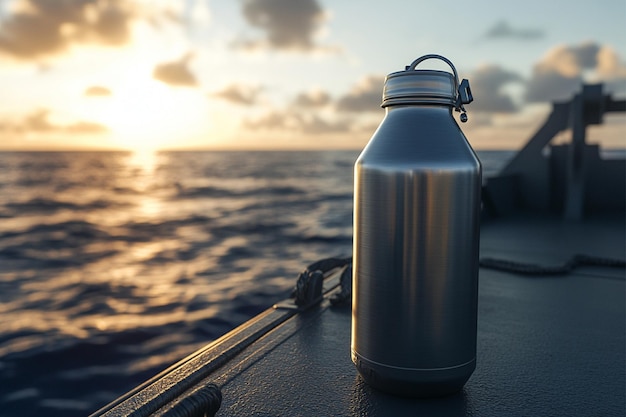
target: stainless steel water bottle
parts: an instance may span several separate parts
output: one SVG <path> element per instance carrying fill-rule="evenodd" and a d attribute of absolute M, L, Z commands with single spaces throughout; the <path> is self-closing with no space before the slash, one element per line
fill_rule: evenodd
<path fill-rule="evenodd" d="M 476 351 L 480 192 L 481 188 L 481 165 L 470 145 L 453 117 L 453 110 L 461 111 L 461 121 L 468 120 L 463 105 L 473 101 L 468 81 L 459 82 L 456 69 L 450 61 L 440 55 L 425 55 L 415 61 L 403 71 L 391 73 L 386 77 L 382 100 L 385 117 L 355 163 L 354 206 L 353 289 L 351 357 L 361 375 L 373 387 L 398 395 L 416 397 L 442 396 L 459 391 L 475 369 Z M 451 67 L 453 74 L 446 71 L 415 69 L 420 62 L 433 58 L 442 60 Z"/>

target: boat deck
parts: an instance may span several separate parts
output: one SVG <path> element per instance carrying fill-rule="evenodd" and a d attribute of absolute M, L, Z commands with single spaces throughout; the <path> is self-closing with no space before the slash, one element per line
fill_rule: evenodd
<path fill-rule="evenodd" d="M 624 269 L 584 266 L 562 276 L 534 275 L 528 277 L 481 267 L 479 283 L 478 353 L 476 370 L 461 393 L 450 397 L 424 400 L 398 398 L 373 390 L 360 379 L 350 359 L 350 336 L 351 314 L 349 305 L 332 307 L 327 300 L 305 312 L 296 314 L 287 310 L 270 310 L 157 379 L 104 415 L 124 415 L 152 401 L 154 410 L 141 415 L 164 415 L 171 406 L 158 408 L 153 393 L 166 391 L 194 375 L 189 392 L 210 382 L 220 386 L 223 398 L 218 416 L 451 416 L 578 415 L 593 416 L 624 415 L 626 411 L 626 285 Z M 553 217 L 527 214 L 488 221 L 481 226 L 481 256 L 547 265 L 562 264 L 576 253 L 622 259 L 626 253 L 625 214 L 595 216 L 582 222 L 569 222 Z M 252 343 L 241 343 L 249 336 L 276 319 L 281 322 Z M 232 359 L 218 366 L 219 358 L 237 346 L 243 346 Z M 209 361 L 215 365 L 203 369 Z"/>

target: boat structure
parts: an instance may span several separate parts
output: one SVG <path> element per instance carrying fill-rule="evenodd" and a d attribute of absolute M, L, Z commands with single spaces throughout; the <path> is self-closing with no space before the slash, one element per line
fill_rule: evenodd
<path fill-rule="evenodd" d="M 350 358 L 351 308 L 350 298 L 351 267 L 349 258 L 326 259 L 312 264 L 298 276 L 294 297 L 274 306 L 167 369 L 101 409 L 91 416 L 401 416 L 624 415 L 626 411 L 626 284 L 624 257 L 626 253 L 626 159 L 603 159 L 598 145 L 585 143 L 587 126 L 601 123 L 606 112 L 626 112 L 626 102 L 603 94 L 601 85 L 586 85 L 568 102 L 553 103 L 553 110 L 537 132 L 497 175 L 484 182 L 481 230 L 477 348 L 477 368 L 461 392 L 447 397 L 428 399 L 401 398 L 374 390 L 362 380 Z M 551 140 L 562 131 L 571 133 L 571 143 L 551 145 Z"/>

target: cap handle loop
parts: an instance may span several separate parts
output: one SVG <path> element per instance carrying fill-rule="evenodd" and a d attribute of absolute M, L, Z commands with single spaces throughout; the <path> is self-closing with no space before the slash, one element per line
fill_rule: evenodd
<path fill-rule="evenodd" d="M 459 79 L 457 71 L 452 62 L 443 56 L 436 54 L 428 54 L 415 59 L 410 65 L 405 67 L 406 72 L 415 70 L 416 66 L 422 62 L 429 59 L 438 59 L 443 61 L 451 67 L 455 80 L 455 85 L 457 89 L 455 100 L 455 110 L 461 113 L 460 119 L 463 123 L 467 121 L 467 116 L 466 111 L 463 105 L 471 103 L 473 100 L 473 96 L 467 79 L 463 79 L 461 83 L 459 83 Z"/>

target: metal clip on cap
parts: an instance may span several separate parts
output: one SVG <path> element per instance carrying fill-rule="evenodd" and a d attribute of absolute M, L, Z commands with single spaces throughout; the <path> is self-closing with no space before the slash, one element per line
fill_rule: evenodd
<path fill-rule="evenodd" d="M 463 79 L 459 85 L 458 92 L 457 103 L 455 107 L 456 111 L 462 111 L 460 118 L 461 122 L 465 123 L 468 118 L 463 104 L 468 104 L 473 101 L 473 97 L 469 83 L 468 79 Z"/>
<path fill-rule="evenodd" d="M 404 69 L 407 71 L 414 71 L 418 64 L 428 59 L 438 59 L 443 61 L 450 66 L 453 72 L 456 92 L 455 91 L 454 107 L 457 112 L 461 112 L 460 119 L 464 124 L 468 119 L 464 105 L 473 102 L 473 97 L 468 79 L 464 79 L 459 83 L 458 73 L 455 67 L 450 60 L 440 55 L 434 54 L 429 54 L 421 57 L 412 62 L 411 64 Z"/>

